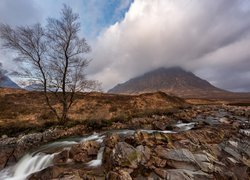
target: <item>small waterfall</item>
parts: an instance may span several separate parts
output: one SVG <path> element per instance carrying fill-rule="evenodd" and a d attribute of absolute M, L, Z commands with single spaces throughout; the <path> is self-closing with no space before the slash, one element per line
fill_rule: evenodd
<path fill-rule="evenodd" d="M 0 173 L 0 179 L 7 180 L 24 180 L 31 174 L 42 170 L 52 165 L 53 158 L 55 154 L 49 154 L 39 153 L 32 156 L 31 154 L 29 154 L 25 155 L 16 165 L 7 169 L 2 170 Z"/>
<path fill-rule="evenodd" d="M 91 161 L 86 164 L 91 167 L 96 167 L 102 165 L 103 154 L 104 152 L 104 147 L 101 147 L 98 152 L 97 159 Z"/>

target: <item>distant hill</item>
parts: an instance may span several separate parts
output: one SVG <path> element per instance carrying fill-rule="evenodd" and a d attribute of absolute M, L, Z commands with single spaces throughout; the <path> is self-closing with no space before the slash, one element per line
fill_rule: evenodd
<path fill-rule="evenodd" d="M 246 95 L 243 93 L 234 93 L 224 90 L 218 88 L 212 85 L 207 81 L 198 77 L 191 72 L 186 71 L 179 67 L 174 67 L 172 68 L 161 68 L 151 71 L 140 76 L 132 79 L 122 84 L 118 84 L 113 88 L 108 91 L 108 93 L 121 94 L 138 94 L 152 92 L 161 91 L 170 94 L 185 98 L 219 98 L 223 97 L 230 98 L 236 96 Z"/>
<path fill-rule="evenodd" d="M 14 88 L 19 89 L 20 87 L 7 76 L 4 76 L 0 77 L 0 87 L 10 88 Z"/>

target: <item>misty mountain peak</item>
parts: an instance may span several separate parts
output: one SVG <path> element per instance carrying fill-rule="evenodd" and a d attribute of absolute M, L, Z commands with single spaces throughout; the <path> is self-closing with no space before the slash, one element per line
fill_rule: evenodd
<path fill-rule="evenodd" d="M 225 91 L 215 87 L 209 83 L 209 82 L 198 77 L 194 74 L 185 70 L 180 67 L 174 67 L 168 68 L 162 67 L 146 73 L 140 76 L 131 79 L 123 84 L 119 84 L 113 88 L 108 91 L 109 93 L 128 94 L 139 94 L 148 92 L 152 92 L 161 91 L 183 97 L 195 97 L 199 95 L 202 97 L 206 96 L 207 94 L 216 93 L 221 93 Z"/>

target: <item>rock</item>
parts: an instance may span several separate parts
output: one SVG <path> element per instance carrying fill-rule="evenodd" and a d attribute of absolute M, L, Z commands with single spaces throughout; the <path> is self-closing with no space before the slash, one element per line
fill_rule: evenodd
<path fill-rule="evenodd" d="M 4 135 L 1 136 L 1 138 L 8 138 L 8 136 L 4 134 Z"/>
<path fill-rule="evenodd" d="M 139 145 L 141 146 L 137 146 L 136 149 L 139 151 L 137 152 L 141 152 L 141 164 L 145 164 L 146 163 L 150 160 L 151 154 L 151 150 L 146 146 L 145 146 Z"/>
<path fill-rule="evenodd" d="M 55 155 L 53 160 L 53 164 L 57 164 L 66 163 L 69 157 L 69 151 L 68 150 L 64 150 L 58 154 Z"/>
<path fill-rule="evenodd" d="M 132 180 L 132 178 L 129 173 L 123 170 L 121 170 L 118 172 L 110 171 L 107 175 L 106 179 L 111 180 Z"/>
<path fill-rule="evenodd" d="M 58 177 L 63 175 L 65 173 L 65 169 L 55 166 L 50 166 L 52 167 L 49 167 L 41 171 L 31 174 L 28 178 L 30 180 L 40 180 L 59 179 Z"/>
<path fill-rule="evenodd" d="M 0 170 L 6 167 L 9 161 L 13 154 L 14 150 L 14 148 L 8 147 L 1 147 L 0 150 Z"/>
<path fill-rule="evenodd" d="M 185 149 L 164 149 L 159 147 L 155 150 L 159 157 L 167 160 L 167 164 L 172 167 L 179 169 L 197 170 L 201 169 L 200 168 L 199 165 L 196 160 L 194 156 L 189 150 Z"/>
<path fill-rule="evenodd" d="M 43 142 L 50 142 L 54 140 L 59 139 L 59 138 L 64 136 L 65 131 L 64 130 L 56 129 L 52 130 L 50 129 L 46 131 L 43 133 Z"/>
<path fill-rule="evenodd" d="M 42 141 L 43 137 L 42 133 L 36 133 L 32 134 L 29 134 L 22 137 L 17 141 L 17 144 L 15 150 L 13 154 L 17 160 L 21 158 L 24 154 L 32 148 L 36 147 L 42 144 Z"/>
<path fill-rule="evenodd" d="M 167 170 L 163 169 L 157 168 L 153 171 L 162 178 L 165 179 L 167 179 Z"/>
<path fill-rule="evenodd" d="M 153 128 L 157 130 L 165 130 L 166 126 L 167 125 L 163 122 L 159 121 L 154 121 L 153 124 Z"/>
<path fill-rule="evenodd" d="M 249 137 L 250 137 L 250 129 L 240 129 L 239 132 L 240 133 Z"/>
<path fill-rule="evenodd" d="M 222 118 L 220 118 L 219 121 L 220 123 L 227 124 L 231 124 L 233 122 L 228 119 L 229 118 L 224 117 Z"/>
<path fill-rule="evenodd" d="M 112 134 L 112 135 L 107 137 L 104 142 L 105 146 L 110 148 L 114 148 L 116 144 L 120 141 L 120 136 L 117 134 Z"/>
<path fill-rule="evenodd" d="M 134 140 L 135 140 L 137 144 L 149 146 L 151 147 L 155 145 L 169 145 L 167 144 L 171 141 L 170 140 L 169 136 L 170 135 L 159 132 L 155 132 L 149 131 L 147 133 L 146 129 L 145 131 L 136 131 L 134 135 Z"/>
<path fill-rule="evenodd" d="M 166 166 L 167 162 L 167 160 L 157 157 L 153 156 L 151 159 L 153 163 L 154 166 L 159 168 L 160 166 L 162 168 Z M 152 168 L 152 167 L 153 166 L 149 167 Z"/>
<path fill-rule="evenodd" d="M 88 141 L 75 145 L 72 146 L 69 153 L 70 158 L 77 162 L 83 162 L 85 163 L 93 159 L 98 153 L 98 149 L 99 151 L 100 145 L 95 141 Z"/>
<path fill-rule="evenodd" d="M 198 144 L 217 144 L 221 143 L 225 135 L 225 131 L 221 129 L 217 128 L 206 127 L 206 128 L 199 129 L 195 130 L 187 131 L 179 133 L 171 134 L 172 141 L 177 141 L 189 139 L 191 142 L 197 145 Z"/>
<path fill-rule="evenodd" d="M 210 175 L 201 171 L 192 171 L 184 169 L 167 169 L 169 170 L 165 170 L 164 175 L 166 174 L 166 178 L 165 176 L 164 179 L 173 180 L 208 180 L 213 179 L 213 176 Z"/>
<path fill-rule="evenodd" d="M 136 149 L 132 146 L 124 142 L 119 142 L 115 147 L 113 150 L 112 157 L 111 155 L 113 165 L 114 167 L 118 166 L 122 167 L 126 167 L 134 169 L 137 168 L 139 163 L 140 163 L 141 159 L 141 153 Z"/>

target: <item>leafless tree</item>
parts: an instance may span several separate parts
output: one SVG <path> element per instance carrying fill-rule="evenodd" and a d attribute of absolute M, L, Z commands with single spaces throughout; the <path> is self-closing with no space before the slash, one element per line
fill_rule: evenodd
<path fill-rule="evenodd" d="M 91 50 L 85 39 L 79 37 L 80 25 L 78 21 L 79 17 L 78 14 L 73 13 L 71 8 L 65 5 L 64 6 L 61 12 L 61 18 L 57 19 L 53 18 L 48 18 L 47 26 L 43 27 L 39 24 L 36 24 L 32 26 L 21 26 L 13 28 L 3 23 L 0 27 L 1 37 L 4 41 L 3 47 L 11 49 L 18 53 L 18 57 L 16 61 L 22 64 L 22 70 L 18 74 L 33 84 L 37 84 L 42 87 L 47 104 L 60 122 L 65 123 L 68 117 L 68 113 L 75 99 L 75 95 L 77 92 L 92 88 L 95 88 L 96 83 L 93 81 L 87 81 L 85 73 L 85 68 L 89 65 L 89 60 L 84 56 Z M 60 109 L 54 107 L 51 102 L 51 94 L 61 105 Z"/>

